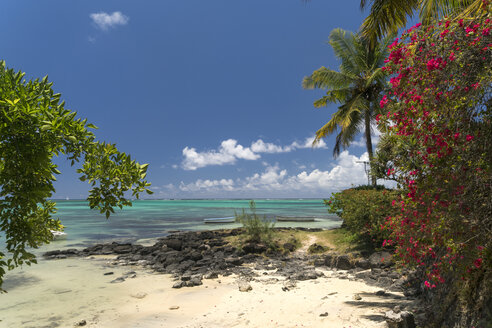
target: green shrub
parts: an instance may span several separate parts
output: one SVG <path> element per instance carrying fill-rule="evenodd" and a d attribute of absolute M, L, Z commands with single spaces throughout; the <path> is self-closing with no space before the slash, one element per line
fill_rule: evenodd
<path fill-rule="evenodd" d="M 268 245 L 271 244 L 273 233 L 274 222 L 272 222 L 265 217 L 261 218 L 256 214 L 256 206 L 255 201 L 251 200 L 249 205 L 251 213 L 247 213 L 243 208 L 241 215 L 235 212 L 236 221 L 242 224 L 248 237 L 248 241 L 253 242 L 264 242 Z"/>
<path fill-rule="evenodd" d="M 379 191 L 386 190 L 392 190 L 387 188 L 383 185 L 361 185 L 350 189 L 357 190 L 375 190 Z"/>
<path fill-rule="evenodd" d="M 333 194 L 329 200 L 324 200 L 329 212 L 336 214 L 343 219 L 343 226 L 350 232 L 356 235 L 363 241 L 370 243 L 376 248 L 380 247 L 389 234 L 387 230 L 381 229 L 387 217 L 395 214 L 396 210 L 392 205 L 392 201 L 398 197 L 396 191 L 384 189 L 380 190 L 376 189 L 352 188 Z"/>

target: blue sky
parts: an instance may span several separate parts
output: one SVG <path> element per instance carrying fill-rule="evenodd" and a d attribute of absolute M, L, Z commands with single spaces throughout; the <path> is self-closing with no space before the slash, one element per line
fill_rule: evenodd
<path fill-rule="evenodd" d="M 148 177 L 157 198 L 234 197 L 327 197 L 333 191 L 367 182 L 363 166 L 355 162 L 365 158 L 362 138 L 336 160 L 332 156 L 334 137 L 327 138 L 320 148 L 312 148 L 309 141 L 336 109 L 335 105 L 316 110 L 311 103 L 324 93 L 318 90 L 302 90 L 302 78 L 321 66 L 339 67 L 330 47 L 325 43 L 331 30 L 338 27 L 355 32 L 366 15 L 359 10 L 359 1 L 341 1 L 315 0 L 305 3 L 300 0 L 263 0 L 233 1 L 229 0 L 101 1 L 3 1 L 0 13 L 0 57 L 11 67 L 26 72 L 29 78 L 48 76 L 69 107 L 99 127 L 96 133 L 99 139 L 117 144 L 119 149 L 130 154 L 140 162 L 150 164 Z M 84 198 L 89 187 L 77 180 L 76 172 L 62 159 L 56 159 L 62 173 L 56 184 L 56 198 Z"/>

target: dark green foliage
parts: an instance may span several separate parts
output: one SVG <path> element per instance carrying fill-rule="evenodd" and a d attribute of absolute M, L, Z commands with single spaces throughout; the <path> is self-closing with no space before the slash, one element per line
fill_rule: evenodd
<path fill-rule="evenodd" d="M 387 231 L 381 228 L 388 216 L 394 215 L 397 209 L 392 206 L 392 201 L 397 198 L 397 192 L 386 189 L 382 186 L 366 188 L 368 186 L 359 186 L 361 187 L 349 189 L 333 194 L 329 200 L 325 200 L 329 212 L 336 214 L 343 219 L 343 226 L 350 232 L 356 235 L 362 241 L 369 243 L 375 248 L 380 248 L 383 242 L 389 235 Z"/>
<path fill-rule="evenodd" d="M 248 237 L 248 241 L 257 243 L 264 242 L 268 244 L 271 244 L 273 232 L 274 222 L 272 222 L 265 217 L 262 218 L 256 214 L 256 204 L 252 199 L 250 202 L 250 213 L 246 213 L 244 209 L 243 209 L 241 214 L 235 213 L 236 221 L 242 224 Z"/>
<path fill-rule="evenodd" d="M 387 188 L 383 185 L 361 185 L 353 188 L 351 189 L 355 190 L 375 190 L 379 191 L 388 190 L 392 190 Z"/>
<path fill-rule="evenodd" d="M 94 125 L 76 117 L 76 112 L 65 109 L 60 94 L 55 94 L 46 76 L 43 80 L 26 81 L 23 73 L 7 68 L 4 61 L 0 61 L 0 229 L 6 242 L 7 254 L 0 252 L 0 288 L 5 270 L 14 269 L 17 265 L 36 263 L 35 256 L 27 250 L 49 242 L 54 238 L 50 230 L 59 230 L 63 228 L 59 220 L 51 218 L 56 213 L 55 202 L 48 200 L 55 191 L 53 184 L 59 171 L 53 161 L 53 156 L 65 156 L 71 164 L 82 163 L 82 167 L 76 171 L 81 174 L 80 179 L 92 185 L 88 199 L 90 208 L 97 209 L 108 217 L 115 206 L 131 205 L 131 201 L 125 197 L 125 192 L 130 191 L 133 198 L 143 192 L 152 193 L 146 188 L 151 185 L 145 181 L 147 165 L 140 165 L 124 153 L 119 152 L 114 145 L 95 141 L 95 135 L 87 129 L 96 129 Z"/>

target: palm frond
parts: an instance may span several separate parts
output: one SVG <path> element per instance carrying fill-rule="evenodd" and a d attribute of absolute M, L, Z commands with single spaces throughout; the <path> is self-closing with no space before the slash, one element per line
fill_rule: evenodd
<path fill-rule="evenodd" d="M 484 4 L 483 0 L 463 0 L 463 4 L 467 6 L 461 10 L 458 7 L 456 11 L 460 13 L 456 15 L 455 19 L 459 19 L 480 16 L 485 15 L 488 13 L 487 6 L 484 6 Z"/>
<path fill-rule="evenodd" d="M 326 95 L 321 98 L 317 100 L 313 103 L 314 107 L 319 108 L 327 106 L 330 103 L 341 103 L 345 101 L 350 95 L 353 89 L 349 88 L 342 88 L 340 89 L 334 89 L 327 91 Z"/>
<path fill-rule="evenodd" d="M 393 42 L 396 36 L 396 33 L 390 33 L 384 37 L 377 45 L 374 49 L 374 56 L 370 70 L 373 70 L 381 67 L 384 66 L 384 60 L 388 57 L 389 53 L 389 48 L 388 50 L 389 45 Z"/>
<path fill-rule="evenodd" d="M 365 83 L 365 87 L 366 89 L 371 87 L 371 86 L 375 84 L 381 87 L 382 89 L 386 75 L 384 71 L 379 66 L 379 68 L 372 70 L 371 74 L 367 77 L 366 78 Z"/>
<path fill-rule="evenodd" d="M 421 21 L 424 25 L 428 25 L 432 20 L 441 17 L 450 15 L 454 10 L 454 5 L 451 3 L 458 2 L 453 0 L 422 0 L 420 4 L 420 8 L 419 17 Z"/>
<path fill-rule="evenodd" d="M 340 28 L 335 28 L 330 34 L 328 43 L 332 46 L 336 57 L 338 57 L 341 61 L 340 68 L 340 72 L 348 75 L 357 76 L 360 72 L 360 68 L 353 59 L 360 55 L 357 51 L 355 47 L 356 42 L 356 38 L 354 34 L 350 32 L 344 30 Z"/>
<path fill-rule="evenodd" d="M 337 111 L 333 113 L 331 119 L 321 128 L 316 132 L 315 139 L 313 142 L 313 144 L 317 143 L 322 138 L 326 137 L 334 132 L 338 127 L 342 130 L 349 128 L 352 124 L 353 125 L 359 126 L 362 118 L 361 113 L 368 109 L 367 101 L 363 99 L 362 95 L 358 94 L 339 107 Z"/>
<path fill-rule="evenodd" d="M 409 18 L 413 17 L 414 11 L 418 6 L 421 0 L 408 0 L 404 1 L 398 0 L 374 0 L 372 4 L 370 14 L 364 21 L 361 27 L 361 35 L 368 40 L 373 48 L 379 39 L 390 33 L 395 33 L 400 28 L 405 26 L 407 22 L 407 17 Z"/>
<path fill-rule="evenodd" d="M 334 147 L 333 151 L 333 155 L 336 159 L 340 153 L 342 147 L 344 149 L 348 148 L 355 138 L 361 131 L 360 120 L 361 122 L 361 113 L 355 111 L 351 113 L 352 118 L 351 118 L 353 122 L 359 122 L 359 124 L 352 124 L 343 129 L 341 129 L 336 138 Z"/>
<path fill-rule="evenodd" d="M 353 77 L 327 68 L 325 67 L 321 67 L 313 72 L 310 76 L 305 77 L 303 80 L 302 85 L 304 89 L 312 89 L 317 88 L 324 89 L 337 88 L 341 88 L 345 87 L 349 85 L 353 82 Z"/>

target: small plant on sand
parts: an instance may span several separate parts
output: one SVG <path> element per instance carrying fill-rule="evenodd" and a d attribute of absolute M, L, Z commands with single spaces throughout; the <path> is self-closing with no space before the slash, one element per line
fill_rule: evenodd
<path fill-rule="evenodd" d="M 265 216 L 262 218 L 256 214 L 256 204 L 252 199 L 249 204 L 250 212 L 252 213 L 247 213 L 243 208 L 241 213 L 239 214 L 235 212 L 236 221 L 242 224 L 248 237 L 248 241 L 257 243 L 262 242 L 269 244 L 272 240 L 274 223 L 268 220 Z"/>

